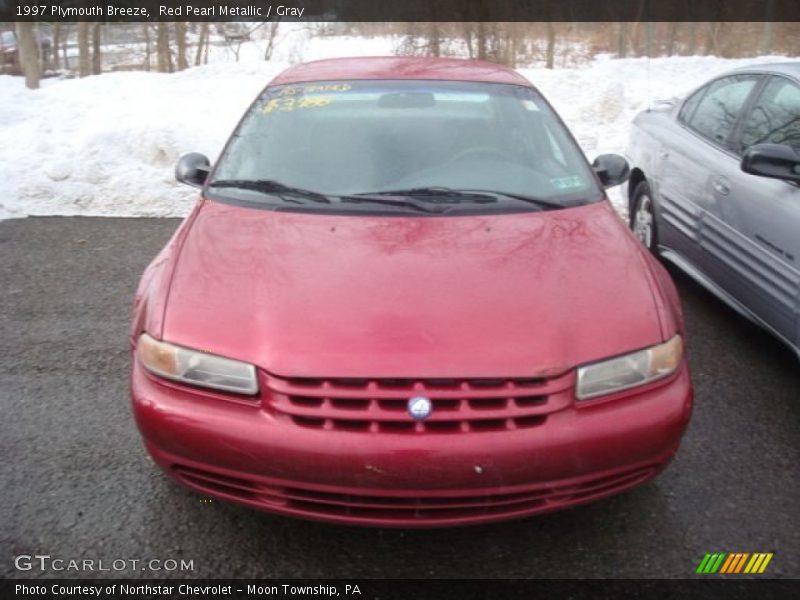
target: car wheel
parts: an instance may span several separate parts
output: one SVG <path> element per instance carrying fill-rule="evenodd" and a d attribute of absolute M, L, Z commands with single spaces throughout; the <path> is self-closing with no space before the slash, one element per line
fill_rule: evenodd
<path fill-rule="evenodd" d="M 658 247 L 657 226 L 655 214 L 655 206 L 650 189 L 647 183 L 643 181 L 638 184 L 634 191 L 630 226 L 636 238 L 651 252 L 656 256 L 658 253 Z"/>

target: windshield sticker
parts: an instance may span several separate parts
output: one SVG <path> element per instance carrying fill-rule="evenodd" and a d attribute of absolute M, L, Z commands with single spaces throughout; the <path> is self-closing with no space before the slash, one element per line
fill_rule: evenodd
<path fill-rule="evenodd" d="M 346 92 L 353 88 L 350 84 L 339 83 L 337 84 L 317 84 L 301 85 L 287 86 L 278 91 L 276 95 L 278 97 L 283 97 L 300 95 L 310 93 L 315 93 Z"/>
<path fill-rule="evenodd" d="M 555 187 L 560 190 L 566 190 L 584 187 L 584 183 L 581 177 L 577 175 L 554 178 L 549 179 Z"/>
<path fill-rule="evenodd" d="M 282 98 L 273 98 L 261 108 L 261 112 L 267 114 L 274 112 L 290 112 L 296 109 L 303 109 L 323 107 L 326 106 L 332 102 L 332 97 L 328 96 L 317 95 L 317 96 L 288 97 Z"/>
<path fill-rule="evenodd" d="M 523 99 L 525 100 L 521 100 L 521 102 L 524 108 L 529 111 L 539 111 L 539 108 L 534 101 L 527 99 Z"/>

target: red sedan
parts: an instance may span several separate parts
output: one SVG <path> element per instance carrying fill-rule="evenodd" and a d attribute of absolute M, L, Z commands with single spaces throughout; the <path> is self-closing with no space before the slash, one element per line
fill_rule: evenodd
<path fill-rule="evenodd" d="M 667 273 L 643 248 L 612 209 L 603 189 L 625 181 L 629 168 L 622 157 L 603 154 L 590 166 L 560 119 L 532 84 L 511 69 L 484 62 L 394 57 L 325 60 L 292 67 L 273 80 L 247 111 L 213 169 L 201 154 L 184 155 L 175 170 L 179 180 L 202 189 L 195 208 L 144 274 L 136 295 L 132 333 L 132 409 L 148 452 L 169 475 L 202 494 L 285 515 L 373 526 L 436 526 L 470 524 L 525 516 L 588 502 L 626 490 L 653 478 L 674 456 L 691 414 L 692 388 L 683 350 L 683 321 L 678 295 Z"/>

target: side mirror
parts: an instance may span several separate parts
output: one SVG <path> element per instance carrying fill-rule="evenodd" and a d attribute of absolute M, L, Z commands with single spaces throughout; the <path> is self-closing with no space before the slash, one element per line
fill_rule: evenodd
<path fill-rule="evenodd" d="M 621 184 L 628 180 L 630 173 L 630 168 L 626 159 L 619 155 L 615 154 L 605 154 L 599 156 L 593 161 L 592 165 L 600 180 L 605 188 L 613 187 Z"/>
<path fill-rule="evenodd" d="M 188 153 L 181 156 L 178 161 L 175 168 L 175 176 L 178 181 L 196 187 L 202 187 L 204 184 L 210 172 L 210 164 L 209 160 L 205 155 L 198 153 Z"/>
<path fill-rule="evenodd" d="M 758 144 L 750 147 L 746 150 L 741 159 L 741 168 L 744 172 L 765 177 L 781 179 L 792 182 L 800 183 L 800 156 L 796 150 L 790 146 L 778 144 Z"/>

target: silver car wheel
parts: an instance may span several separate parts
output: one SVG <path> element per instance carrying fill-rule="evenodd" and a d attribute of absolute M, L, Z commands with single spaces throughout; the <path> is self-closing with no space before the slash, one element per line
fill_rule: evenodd
<path fill-rule="evenodd" d="M 647 249 L 652 249 L 653 239 L 653 230 L 654 218 L 651 199 L 646 193 L 639 196 L 634 217 L 634 226 L 633 230 L 634 234 L 642 243 Z"/>

